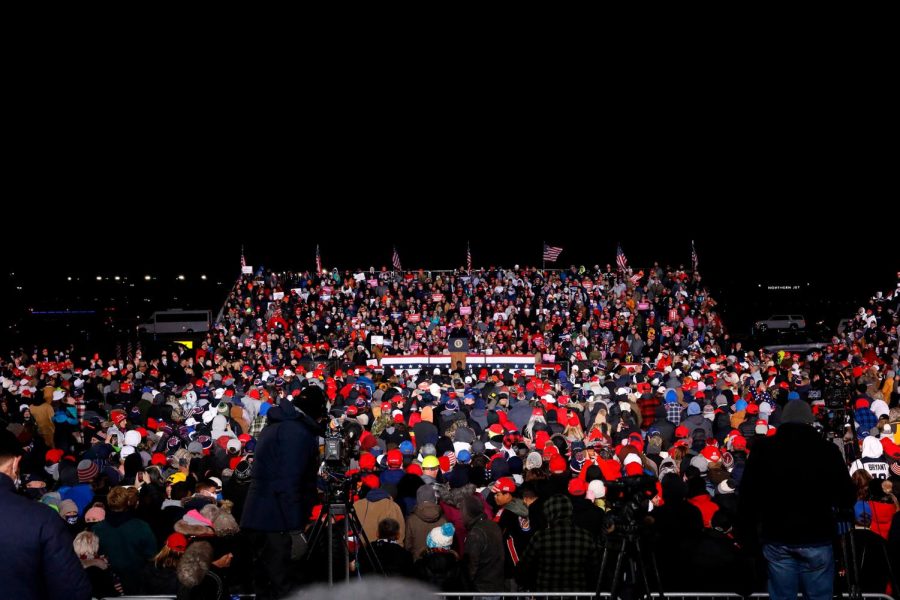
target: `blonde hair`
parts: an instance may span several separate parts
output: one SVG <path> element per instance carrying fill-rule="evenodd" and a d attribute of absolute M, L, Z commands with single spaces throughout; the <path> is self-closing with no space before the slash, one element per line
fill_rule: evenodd
<path fill-rule="evenodd" d="M 97 535 L 89 531 L 81 531 L 75 538 L 73 542 L 73 547 L 76 554 L 81 560 L 95 559 L 99 549 L 99 539 Z"/>
<path fill-rule="evenodd" d="M 174 550 L 167 545 L 163 545 L 162 549 L 157 554 L 153 559 L 153 562 L 156 567 L 162 569 L 175 568 L 184 553 Z"/>

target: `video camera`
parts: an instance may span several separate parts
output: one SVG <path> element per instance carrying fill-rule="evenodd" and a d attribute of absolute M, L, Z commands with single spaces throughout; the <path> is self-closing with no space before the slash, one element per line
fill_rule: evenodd
<path fill-rule="evenodd" d="M 638 519 L 648 512 L 648 503 L 657 495 L 656 478 L 648 475 L 626 476 L 618 480 L 606 482 L 606 490 L 605 499 L 610 506 L 609 517 L 616 525 L 638 526 Z"/>
<path fill-rule="evenodd" d="M 336 470 L 348 470 L 351 459 L 358 459 L 360 455 L 359 439 L 362 433 L 362 428 L 358 423 L 350 421 L 341 422 L 335 421 L 326 430 L 324 436 L 324 463 L 326 467 Z"/>

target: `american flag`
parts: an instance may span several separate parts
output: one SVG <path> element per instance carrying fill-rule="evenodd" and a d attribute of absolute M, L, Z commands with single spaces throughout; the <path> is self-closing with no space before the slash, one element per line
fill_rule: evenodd
<path fill-rule="evenodd" d="M 394 269 L 399 271 L 402 270 L 401 265 L 400 258 L 396 247 L 393 248 L 392 264 Z"/>
<path fill-rule="evenodd" d="M 246 265 L 246 261 L 245 259 L 243 245 L 241 247 L 241 255 L 240 257 L 242 270 Z"/>
<path fill-rule="evenodd" d="M 692 249 L 691 253 L 692 269 L 695 272 L 697 272 L 699 263 L 699 259 L 694 244 L 693 239 L 691 243 Z"/>
<path fill-rule="evenodd" d="M 550 246 L 545 243 L 543 250 L 543 261 L 555 262 L 558 258 L 560 254 L 563 250 L 563 248 Z"/>
<path fill-rule="evenodd" d="M 618 244 L 617 247 L 616 258 L 616 262 L 619 268 L 623 271 L 627 270 L 628 266 L 627 263 L 627 259 L 622 249 L 621 244 Z"/>
<path fill-rule="evenodd" d="M 319 245 L 317 245 L 316 250 L 315 260 L 316 262 L 316 269 L 317 273 L 321 273 L 322 271 L 322 264 L 320 250 Z"/>
<path fill-rule="evenodd" d="M 472 255 L 470 245 L 467 241 L 467 271 L 471 273 L 472 267 Z"/>

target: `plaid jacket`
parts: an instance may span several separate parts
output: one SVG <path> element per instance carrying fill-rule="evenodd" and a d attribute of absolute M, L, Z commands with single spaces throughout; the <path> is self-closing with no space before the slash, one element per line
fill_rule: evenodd
<path fill-rule="evenodd" d="M 677 402 L 673 402 L 665 404 L 667 420 L 677 427 L 681 423 L 682 417 L 682 406 Z"/>
<path fill-rule="evenodd" d="M 596 579 L 599 575 L 600 549 L 590 533 L 573 525 L 572 519 L 572 505 L 567 496 L 555 495 L 547 500 L 543 510 L 550 527 L 536 533 L 529 544 L 518 566 L 517 577 L 522 586 L 533 591 L 595 591 Z"/>

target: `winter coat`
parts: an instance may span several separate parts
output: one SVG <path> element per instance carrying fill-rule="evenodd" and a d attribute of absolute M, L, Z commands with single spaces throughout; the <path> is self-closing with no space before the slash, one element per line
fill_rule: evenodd
<path fill-rule="evenodd" d="M 374 552 L 384 571 L 386 577 L 414 577 L 413 562 L 412 555 L 401 545 L 393 541 L 377 540 L 371 544 L 371 548 Z M 359 551 L 359 570 L 364 578 L 372 574 L 380 574 L 375 566 L 371 564 L 366 551 Z"/>
<path fill-rule="evenodd" d="M 144 563 L 153 557 L 158 550 L 155 536 L 147 523 L 126 512 L 108 512 L 105 520 L 95 525 L 93 531 L 99 537 L 100 547 L 100 554 L 107 556 L 111 565 L 119 576 L 126 594 L 136 594 L 140 587 L 140 573 Z"/>
<path fill-rule="evenodd" d="M 141 593 L 147 595 L 176 595 L 178 590 L 177 572 L 175 568 L 157 568 L 153 562 L 148 562 L 145 566 L 141 575 Z"/>
<path fill-rule="evenodd" d="M 378 524 L 383 518 L 393 518 L 400 524 L 399 539 L 405 539 L 405 522 L 401 509 L 393 500 L 386 490 L 378 487 L 368 493 L 366 498 L 356 501 L 353 506 L 367 537 L 370 542 L 377 540 Z"/>
<path fill-rule="evenodd" d="M 434 548 L 426 550 L 414 565 L 417 578 L 430 584 L 445 592 L 452 591 L 462 591 L 461 564 L 458 554 L 451 550 Z"/>
<path fill-rule="evenodd" d="M 462 487 L 452 489 L 442 494 L 439 503 L 446 520 L 454 525 L 455 531 L 455 543 L 454 548 L 461 557 L 464 551 L 464 545 L 467 533 L 467 527 L 463 520 L 460 508 L 463 496 L 474 495 L 483 503 L 485 513 L 489 518 L 493 518 L 493 511 L 484 499 L 483 495 L 475 493 L 475 486 L 472 484 L 468 484 Z"/>
<path fill-rule="evenodd" d="M 4 523 L 0 530 L 0 589 L 4 598 L 14 598 L 18 600 L 86 600 L 91 598 L 91 584 L 72 548 L 72 539 L 65 529 L 65 523 L 53 509 L 17 494 L 12 480 L 4 474 L 0 474 L 0 514 Z"/>
<path fill-rule="evenodd" d="M 467 522 L 468 533 L 465 539 L 463 560 L 467 580 L 474 591 L 483 592 L 497 592 L 504 591 L 504 571 L 505 563 L 502 534 L 499 526 L 484 515 L 479 515 L 475 520 Z"/>
<path fill-rule="evenodd" d="M 533 534 L 529 518 L 529 509 L 522 500 L 515 498 L 498 510 L 494 517 L 494 521 L 500 526 L 504 541 L 505 553 L 505 567 L 504 571 L 506 579 L 513 579 L 515 575 L 515 570 Z"/>
<path fill-rule="evenodd" d="M 302 529 L 308 519 L 317 496 L 316 487 L 318 463 L 318 427 L 309 417 L 297 410 L 288 402 L 270 409 L 267 414 L 268 423 L 259 436 L 255 450 L 255 459 L 252 466 L 251 482 L 241 520 L 242 528 L 259 531 L 294 531 Z"/>
<path fill-rule="evenodd" d="M 849 510 L 856 500 L 856 490 L 847 470 L 843 458 L 835 445 L 822 439 L 810 425 L 786 423 L 780 426 L 774 436 L 759 438 L 748 458 L 739 490 L 739 514 L 742 535 L 753 535 L 757 521 L 760 525 L 760 537 L 765 542 L 797 545 L 830 543 L 834 536 L 835 528 L 834 508 Z"/>
<path fill-rule="evenodd" d="M 228 592 L 224 581 L 220 575 L 211 569 L 214 554 L 212 545 L 205 541 L 197 541 L 190 544 L 176 567 L 177 578 L 180 585 L 177 596 L 178 600 L 224 600 L 228 598 Z"/>
<path fill-rule="evenodd" d="M 572 504 L 567 496 L 555 495 L 547 500 L 544 506 L 545 516 L 550 527 L 535 533 L 518 567 L 518 581 L 527 589 L 537 591 L 594 591 L 600 564 L 600 550 L 594 538 L 586 531 L 572 524 Z"/>
<path fill-rule="evenodd" d="M 431 502 L 425 502 L 418 505 L 406 521 L 406 531 L 404 541 L 404 547 L 411 552 L 413 560 L 417 560 L 427 548 L 426 539 L 429 532 L 433 529 L 442 525 L 447 522 L 439 505 Z"/>

